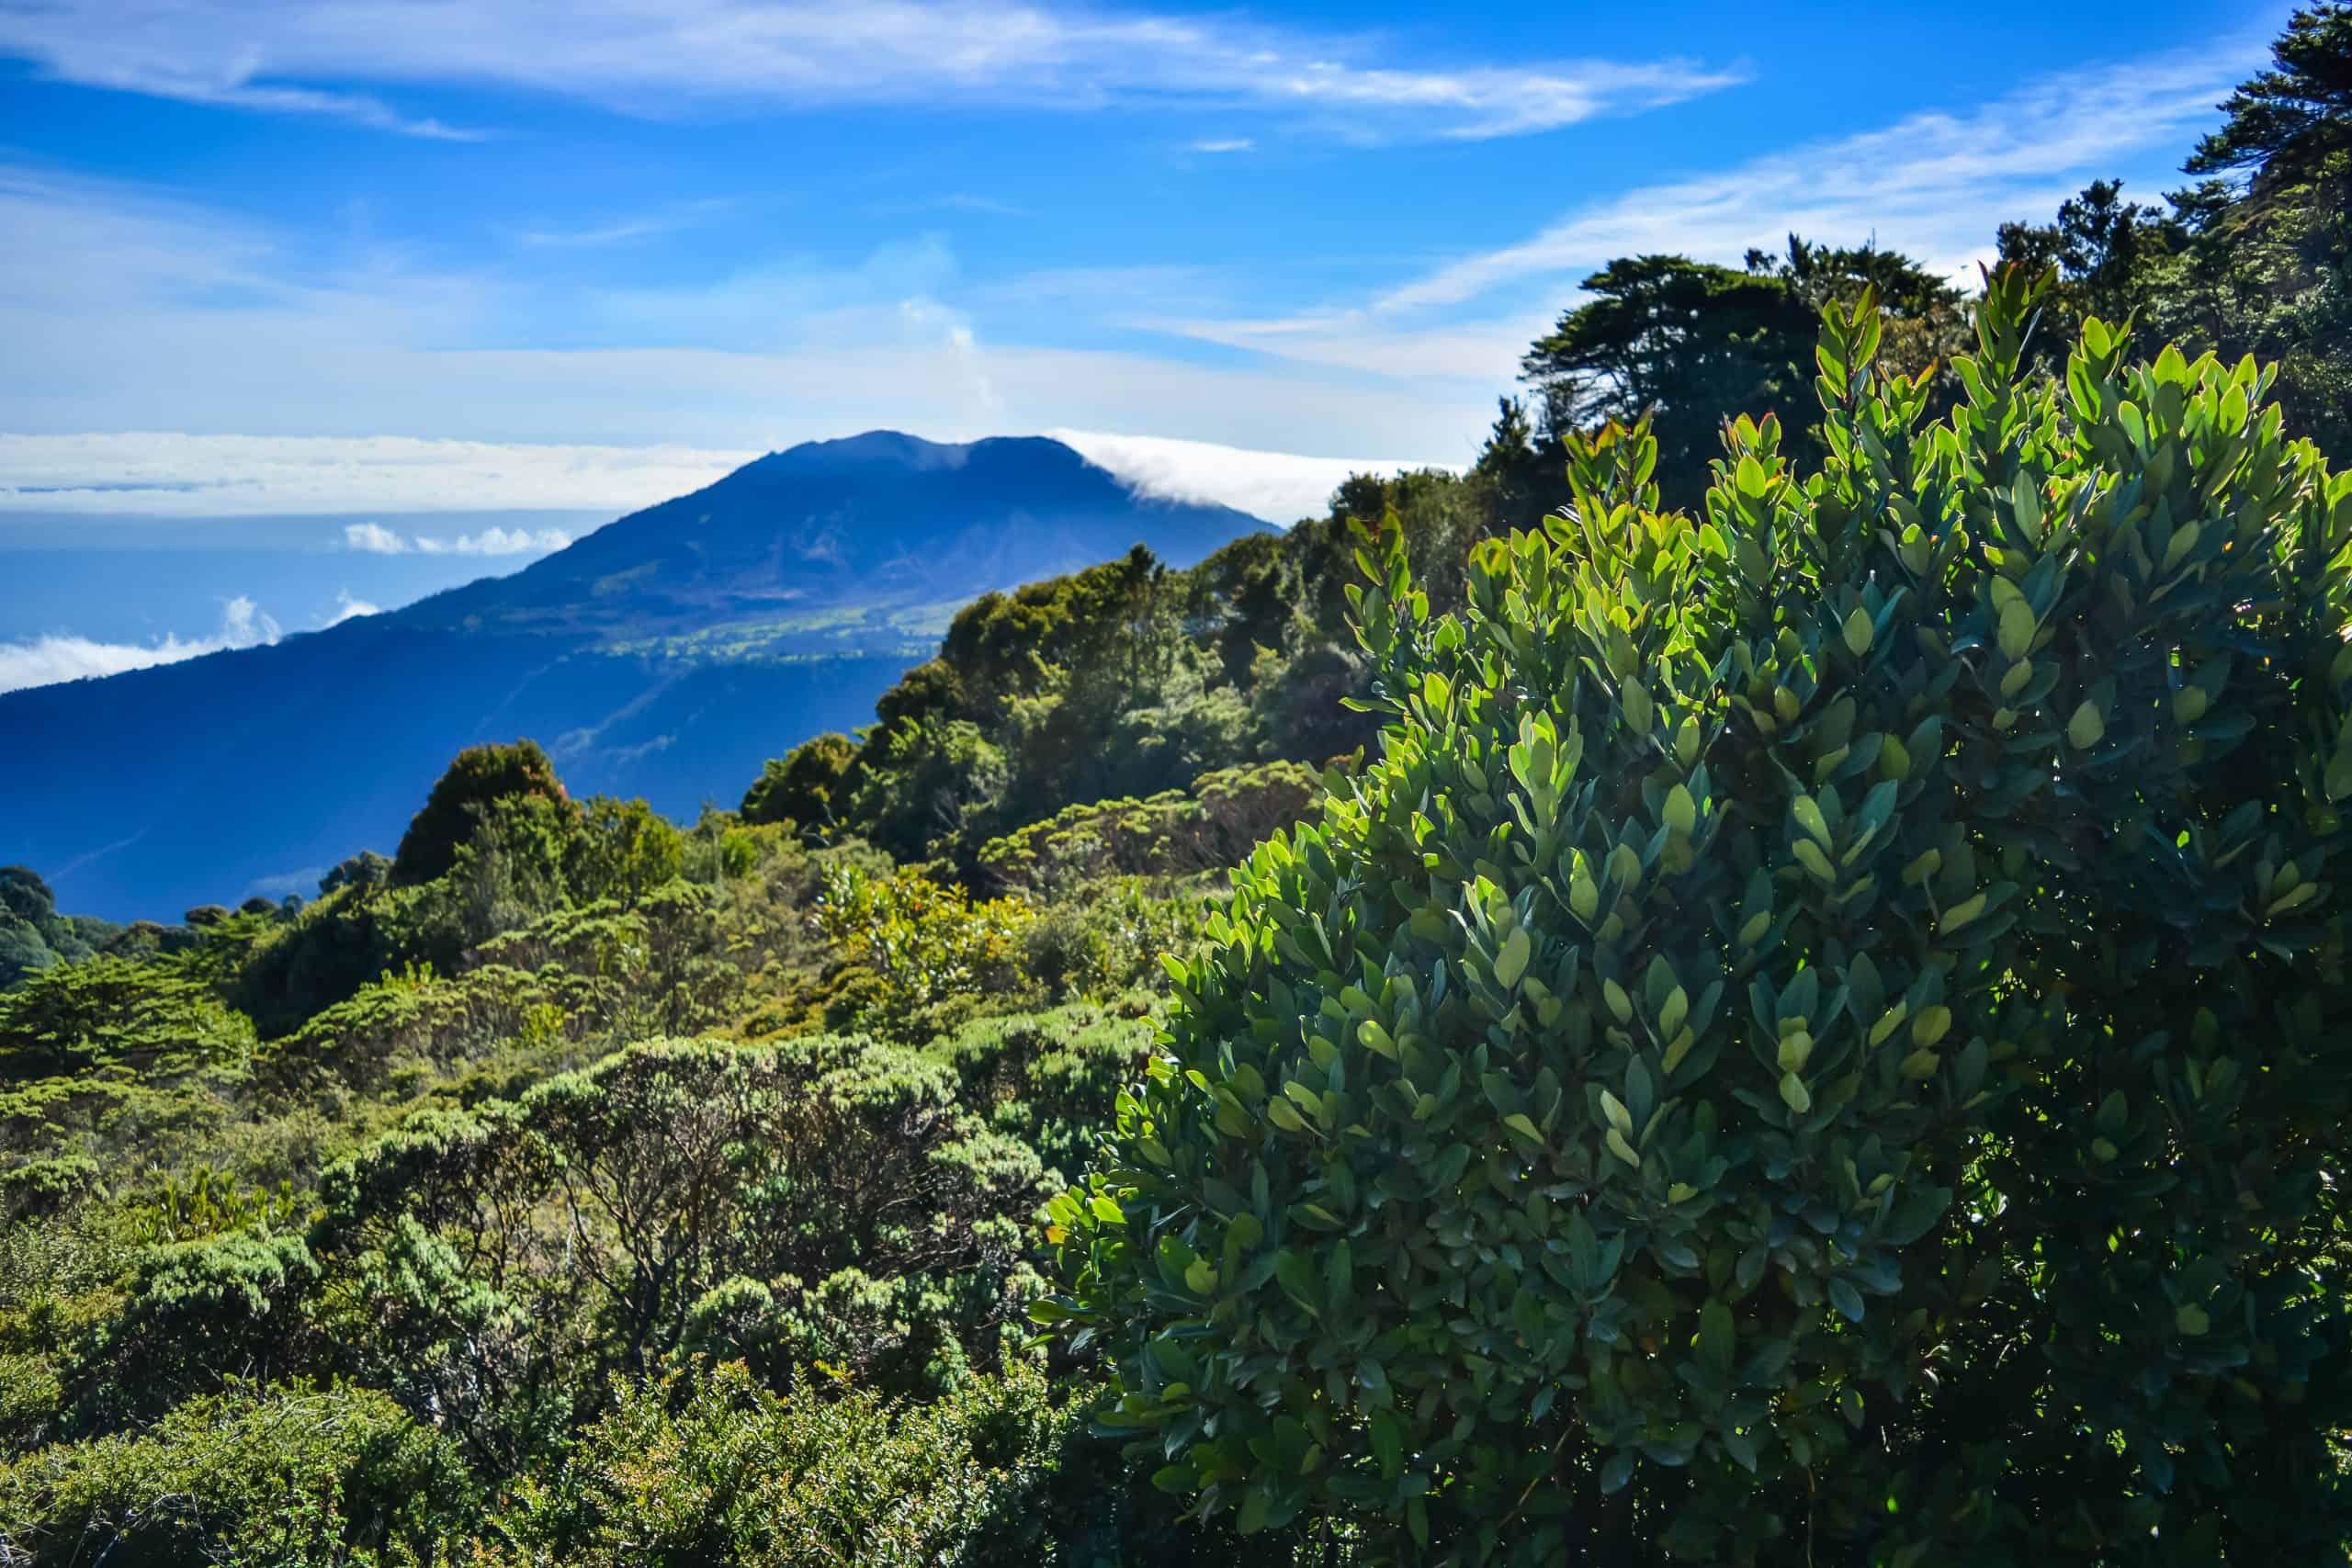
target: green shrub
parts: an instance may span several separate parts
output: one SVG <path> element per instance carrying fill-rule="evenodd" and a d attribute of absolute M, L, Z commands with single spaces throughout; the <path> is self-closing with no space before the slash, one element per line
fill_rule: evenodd
<path fill-rule="evenodd" d="M 500 1465 L 517 1461 L 541 1427 L 510 1418 L 571 1404 L 591 1414 L 612 1371 L 643 1373 L 674 1352 L 754 1354 L 779 1367 L 797 1358 L 822 1359 L 885 1389 L 941 1389 L 998 1361 L 1001 1334 L 1037 1288 L 1023 1240 L 1049 1188 L 1035 1155 L 958 1104 L 955 1074 L 902 1048 L 820 1036 L 761 1046 L 684 1041 L 639 1045 L 534 1088 L 517 1102 L 420 1113 L 323 1177 L 323 1215 L 308 1238 L 327 1271 L 316 1317 L 354 1373 L 385 1384 Z"/>
<path fill-rule="evenodd" d="M 1053 1386 L 1033 1368 L 1019 1363 L 928 1404 L 885 1400 L 870 1391 L 803 1373 L 785 1395 L 765 1390 L 739 1364 L 720 1364 L 703 1375 L 621 1382 L 609 1413 L 587 1431 L 559 1469 L 524 1480 L 496 1520 L 496 1544 L 477 1546 L 484 1564 L 563 1563 L 590 1568 L 808 1568 L 853 1562 L 866 1568 L 1273 1568 L 1307 1560 L 1239 1546 L 1228 1534 L 1180 1523 L 1174 1509 L 1113 1467 L 1082 1422 L 1083 1392 Z"/>
<path fill-rule="evenodd" d="M 1099 1129 L 1111 1121 L 1117 1094 L 1148 1062 L 1157 1031 L 1140 1005 L 1125 1010 L 1079 1002 L 1047 1011 L 976 1021 L 927 1048 L 925 1055 L 945 1063 L 958 1077 L 958 1101 L 988 1119 L 989 1125 L 1035 1150 L 1052 1174 L 1064 1183 L 1077 1177 Z"/>
<path fill-rule="evenodd" d="M 1923 382 L 1877 374 L 1871 302 L 1829 311 L 1819 356 L 1826 467 L 1792 473 L 1774 421 L 1735 423 L 1700 517 L 1658 513 L 1645 430 L 1574 445 L 1572 513 L 1475 552 L 1464 615 L 1431 616 L 1391 532 L 1354 600 L 1389 728 L 1361 782 L 1329 795 L 1319 825 L 1261 848 L 1180 979 L 1166 1058 L 1121 1106 L 1098 1176 L 1052 1206 L 1069 1293 L 1040 1310 L 1113 1356 L 1125 1393 L 1103 1419 L 1141 1437 L 1167 1484 L 1252 1528 L 1348 1525 L 1375 1559 L 1917 1564 L 2340 1562 L 2351 1519 L 2335 1439 L 2352 1420 L 2344 1235 L 2352 1060 L 2341 907 L 2327 878 L 2352 793 L 2352 489 L 2262 406 L 2269 373 L 2165 353 L 2129 365 L 2120 333 L 2090 323 L 2057 386 L 2018 370 L 2037 283 L 2015 272 L 1992 278 L 1956 412 L 1923 427 Z"/>
<path fill-rule="evenodd" d="M 589 899 L 612 898 L 630 906 L 682 874 L 684 862 L 684 839 L 678 829 L 640 798 L 625 800 L 595 795 L 583 807 L 581 832 L 573 847 L 568 873 L 575 896 Z"/>
<path fill-rule="evenodd" d="M 217 1387 L 225 1375 L 282 1376 L 302 1366 L 312 1339 L 300 1310 L 303 1297 L 319 1277 L 320 1268 L 300 1236 L 242 1229 L 146 1249 L 138 1258 L 120 1314 L 106 1327 L 99 1353 L 88 1369 L 85 1419 L 105 1426 L 162 1410 L 183 1394 Z"/>
<path fill-rule="evenodd" d="M 940 1004 L 984 993 L 1012 991 L 1023 983 L 1017 938 L 1035 915 L 1031 907 L 1011 897 L 974 902 L 961 886 L 944 886 L 918 871 L 898 870 L 876 875 L 853 862 L 829 864 L 812 918 L 836 954 L 839 1001 L 829 1010 L 828 1022 L 838 1028 L 865 1030 L 900 1040 L 919 1040 L 937 1031 Z"/>
<path fill-rule="evenodd" d="M 42 1568 L 104 1562 L 144 1568 L 200 1562 L 271 1564 L 286 1568 L 348 1568 L 447 1561 L 441 1549 L 471 1501 L 467 1475 L 447 1441 L 413 1421 L 380 1393 L 340 1386 L 312 1392 L 240 1383 L 220 1394 L 198 1397 L 173 1410 L 151 1431 L 50 1446 L 0 1469 L 0 1561 Z"/>

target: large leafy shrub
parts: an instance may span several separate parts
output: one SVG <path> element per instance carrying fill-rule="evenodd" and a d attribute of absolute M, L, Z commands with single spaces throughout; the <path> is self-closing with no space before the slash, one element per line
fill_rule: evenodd
<path fill-rule="evenodd" d="M 1647 432 L 1611 431 L 1573 447 L 1571 513 L 1475 552 L 1464 615 L 1432 616 L 1391 534 L 1354 600 L 1389 728 L 1360 783 L 1334 785 L 1317 825 L 1260 847 L 1180 981 L 1164 1059 L 1122 1105 L 1093 1178 L 1052 1206 L 1067 1292 L 1038 1310 L 1110 1352 L 1125 1392 L 1103 1419 L 1143 1438 L 1164 1483 L 1255 1530 L 1295 1522 L 1359 1532 L 1374 1559 L 1883 1563 L 2341 1562 L 2348 1516 L 2334 1438 L 2352 1419 L 2343 1235 L 2352 1066 L 2340 907 L 2328 878 L 2352 788 L 2351 487 L 2264 406 L 2268 373 L 2166 352 L 2132 364 L 2121 332 L 2088 323 L 2059 384 L 2020 371 L 2038 282 L 2014 271 L 1990 279 L 1960 408 L 1927 425 L 1923 380 L 1879 374 L 1872 302 L 1829 310 L 1818 358 L 1826 465 L 1792 472 L 1775 421 L 1735 423 L 1700 516 L 1659 513 Z"/>

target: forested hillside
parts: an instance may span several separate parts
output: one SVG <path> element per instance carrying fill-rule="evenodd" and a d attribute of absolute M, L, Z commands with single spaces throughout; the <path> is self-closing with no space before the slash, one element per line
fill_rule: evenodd
<path fill-rule="evenodd" d="M 393 852 L 352 852 L 315 891 L 125 925 L 84 917 L 32 868 L 0 872 L 0 1562 L 36 1563 L 1250 1563 L 2257 1564 L 2346 1561 L 2352 1432 L 2352 1016 L 2340 890 L 2352 788 L 2352 383 L 2344 369 L 2352 10 L 2308 12 L 2190 163 L 2212 178 L 2151 215 L 2094 186 L 1964 297 L 1894 254 L 1789 244 L 1742 269 L 1626 257 L 1537 344 L 1475 468 L 1350 481 L 1325 516 L 1170 567 L 1146 549 L 971 602 L 860 728 L 793 746 L 691 823 L 568 784 L 532 740 L 468 748 L 410 799 Z"/>

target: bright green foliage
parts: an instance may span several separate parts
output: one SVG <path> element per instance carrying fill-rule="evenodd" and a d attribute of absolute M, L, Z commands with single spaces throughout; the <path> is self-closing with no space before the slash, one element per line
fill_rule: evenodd
<path fill-rule="evenodd" d="M 1392 535 L 1368 554 L 1357 609 L 1389 723 L 1380 760 L 1326 800 L 1321 824 L 1261 848 L 1180 980 L 1165 1059 L 1122 1106 L 1098 1174 L 1051 1210 L 1069 1291 L 1039 1310 L 1114 1357 L 1125 1394 L 1102 1418 L 1143 1438 L 1166 1484 L 1251 1529 L 1347 1522 L 1376 1559 L 1918 1564 L 2339 1562 L 2351 1519 L 2333 1439 L 2352 1419 L 2343 1230 L 2352 1077 L 2341 905 L 2328 878 L 2352 790 L 2352 482 L 2282 435 L 2262 371 L 2165 353 L 2133 364 L 2118 332 L 2090 323 L 2059 386 L 2026 379 L 2018 360 L 2038 284 L 2014 271 L 1991 279 L 1959 409 L 1927 425 L 1920 381 L 1879 374 L 1872 303 L 1828 311 L 1817 359 L 1827 463 L 1795 473 L 1773 422 L 1736 422 L 1699 517 L 1658 513 L 1647 434 L 1612 430 L 1575 448 L 1573 513 L 1477 549 L 1465 615 L 1432 616 Z"/>
<path fill-rule="evenodd" d="M 1017 935 L 1035 916 L 1029 906 L 1010 898 L 974 902 L 961 886 L 944 886 L 919 873 L 902 870 L 876 875 L 853 863 L 829 866 L 813 918 L 848 971 L 840 987 L 842 1024 L 904 1038 L 918 1031 L 933 1010 L 952 998 L 1005 987 L 1018 964 Z"/>
<path fill-rule="evenodd" d="M 771 759 L 742 798 L 740 814 L 745 822 L 754 824 L 793 823 L 811 831 L 831 826 L 835 818 L 837 798 L 844 801 L 858 748 L 847 736 L 828 732 L 793 748 L 783 759 Z"/>
<path fill-rule="evenodd" d="M 456 976 L 435 976 L 429 969 L 402 976 L 390 975 L 313 1015 L 289 1035 L 270 1043 L 261 1056 L 262 1071 L 275 1087 L 297 1090 L 325 1076 L 351 1089 L 373 1090 L 400 1066 L 445 1067 L 504 1040 L 526 1036 L 535 1044 L 580 1035 L 583 1020 L 575 1008 L 588 1001 L 585 982 L 569 984 L 561 973 L 542 977 L 492 962 Z"/>
<path fill-rule="evenodd" d="M 1052 1386 L 1035 1369 L 1016 1363 L 1001 1377 L 978 1378 L 929 1404 L 880 1401 L 870 1392 L 804 1372 L 786 1395 L 764 1389 L 738 1364 L 721 1364 L 701 1376 L 627 1384 L 557 1475 L 526 1482 L 497 1517 L 495 1536 L 478 1546 L 482 1564 L 569 1563 L 589 1568 L 776 1568 L 853 1563 L 885 1568 L 1300 1568 L 1307 1561 L 1187 1525 L 1146 1491 L 1139 1495 L 1083 1429 L 1081 1391 Z"/>
<path fill-rule="evenodd" d="M 226 1111 L 220 1097 L 248 1077 L 255 1044 L 252 1026 L 176 964 L 105 957 L 34 971 L 0 996 L 0 1216 L 43 1211 L 99 1186 L 107 1165 L 133 1156 L 155 1158 L 185 1137 L 218 1122 Z"/>
<path fill-rule="evenodd" d="M 612 898 L 629 905 L 680 876 L 684 860 L 684 836 L 640 798 L 623 800 L 597 795 L 587 802 L 582 813 L 581 831 L 567 869 L 571 885 L 578 895 L 589 898 Z"/>
<path fill-rule="evenodd" d="M 151 1431 L 46 1448 L 0 1468 L 0 1560 L 39 1568 L 102 1562 L 143 1565 L 201 1562 L 266 1563 L 289 1568 L 365 1568 L 447 1561 L 439 1553 L 473 1490 L 451 1444 L 374 1391 L 340 1386 L 307 1392 L 242 1384 L 220 1395 L 199 1397 L 175 1409 Z"/>
<path fill-rule="evenodd" d="M 1096 1132 L 1112 1119 L 1119 1091 L 1148 1063 L 1157 1032 L 1150 1019 L 1080 1002 L 1041 1013 L 977 1021 L 928 1049 L 925 1055 L 948 1066 L 956 1077 L 958 1101 L 988 1117 L 989 1126 L 1035 1150 L 1052 1174 L 1064 1185 L 1080 1173 Z"/>
<path fill-rule="evenodd" d="M 410 884 L 430 881 L 450 869 L 458 848 L 473 836 L 477 820 L 473 809 L 501 799 L 531 796 L 569 804 L 547 754 L 532 740 L 520 740 L 509 745 L 486 745 L 461 751 L 435 784 L 402 838 L 393 861 L 392 879 Z"/>
<path fill-rule="evenodd" d="M 304 1327 L 296 1306 L 321 1269 L 299 1235 L 272 1235 L 266 1231 L 231 1231 L 200 1239 L 153 1247 L 141 1253 L 120 1315 L 108 1325 L 100 1351 L 86 1370 L 85 1418 L 112 1427 L 129 1417 L 159 1414 L 174 1398 L 217 1386 L 225 1374 L 271 1376 L 300 1366 Z"/>

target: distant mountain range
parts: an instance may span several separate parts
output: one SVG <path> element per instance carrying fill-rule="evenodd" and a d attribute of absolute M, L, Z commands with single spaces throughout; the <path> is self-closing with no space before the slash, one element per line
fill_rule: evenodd
<path fill-rule="evenodd" d="M 690 818 L 706 800 L 731 806 L 765 760 L 812 734 L 871 723 L 873 702 L 908 666 L 928 657 L 956 608 L 978 594 L 1118 557 L 1138 543 L 1180 566 L 1266 524 L 1229 508 L 1152 500 L 1049 438 L 1001 438 L 952 446 L 876 432 L 772 453 L 702 490 L 617 520 L 526 569 L 275 644 L 95 680 L 0 694 L 0 863 L 28 863 L 51 882 L 62 908 L 116 919 L 174 918 L 191 905 L 312 890 L 323 869 L 364 847 L 389 851 L 449 757 L 468 744 L 530 736 L 549 750 L 573 792 L 642 795 L 668 815 Z"/>

